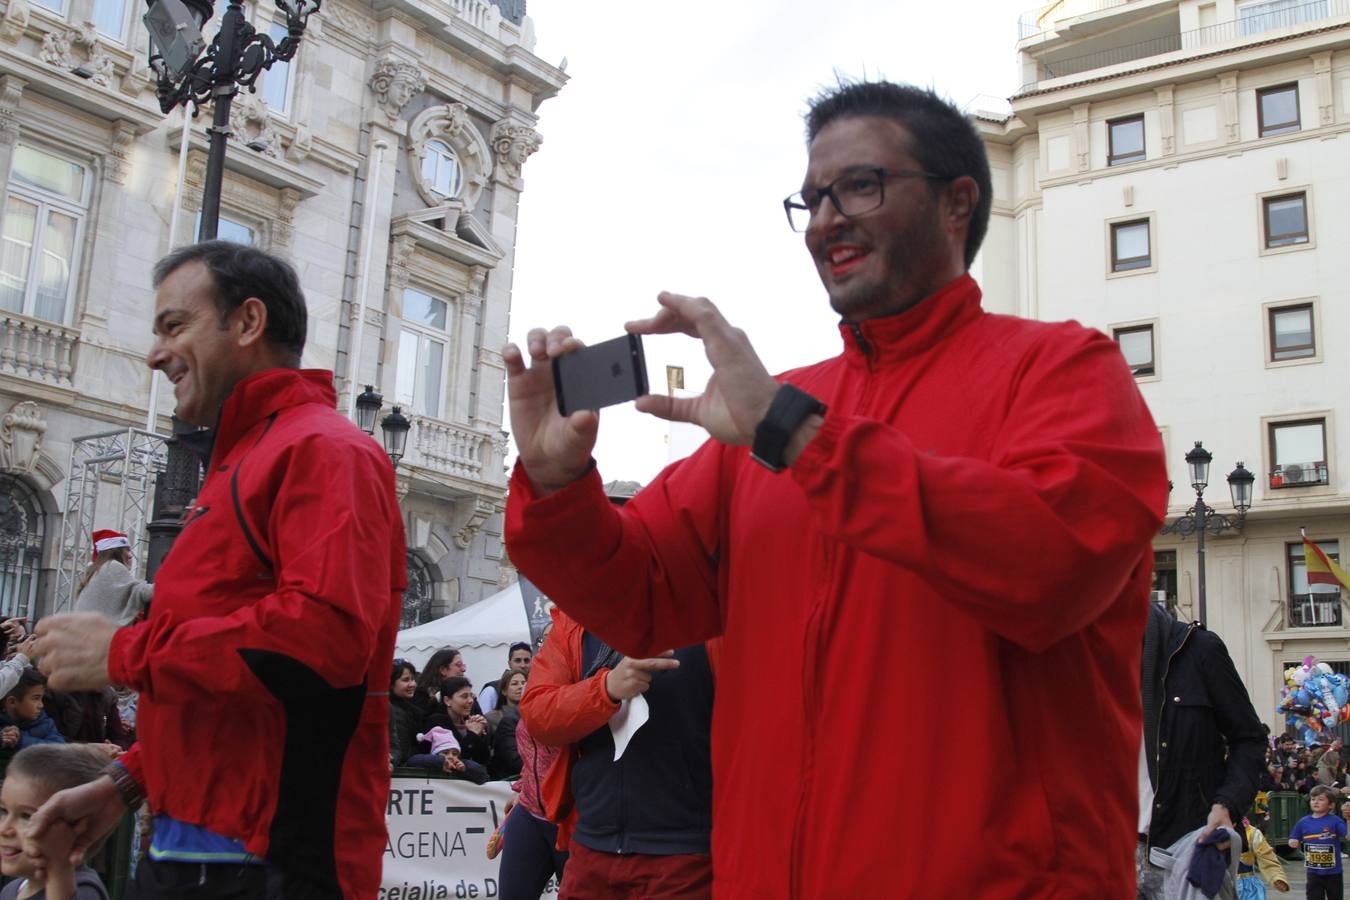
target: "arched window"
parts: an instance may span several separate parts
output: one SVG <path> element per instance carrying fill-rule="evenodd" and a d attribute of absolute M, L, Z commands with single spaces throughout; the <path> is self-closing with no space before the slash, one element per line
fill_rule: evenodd
<path fill-rule="evenodd" d="M 18 479 L 8 475 L 0 475 L 0 614 L 6 617 L 32 615 L 36 606 L 38 583 L 44 541 L 43 518 L 34 494 Z"/>
<path fill-rule="evenodd" d="M 458 196 L 462 179 L 462 172 L 458 157 L 448 144 L 440 140 L 431 140 L 426 145 L 425 155 L 422 162 L 422 178 L 433 194 L 445 199 L 452 199 Z"/>
<path fill-rule="evenodd" d="M 430 620 L 432 597 L 432 579 L 429 569 L 416 554 L 410 551 L 407 555 L 407 577 L 408 585 L 404 595 L 400 628 L 408 628 L 423 624 Z"/>

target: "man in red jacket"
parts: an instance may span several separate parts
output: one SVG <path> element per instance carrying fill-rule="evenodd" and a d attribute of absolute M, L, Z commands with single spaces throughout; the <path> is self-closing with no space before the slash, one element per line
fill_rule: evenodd
<path fill-rule="evenodd" d="M 740 898 L 859 896 L 1132 897 L 1140 730 L 1139 655 L 1151 570 L 1150 544 L 1166 504 L 1167 482 L 1159 434 L 1114 342 L 1094 330 L 986 314 L 968 270 L 986 230 L 991 202 L 990 173 L 981 140 L 959 111 L 928 91 L 884 82 L 847 84 L 816 99 L 808 116 L 809 160 L 801 191 L 784 202 L 841 320 L 842 353 L 776 379 L 709 300 L 662 293 L 657 315 L 626 327 L 642 334 L 682 332 L 702 340 L 715 373 L 702 397 L 642 397 L 639 410 L 704 427 L 713 440 L 662 473 L 621 510 L 607 503 L 591 457 L 599 421 L 595 413 L 556 414 L 550 360 L 580 347 L 567 328 L 530 331 L 525 350 L 505 348 L 513 434 L 520 452 L 507 507 L 507 535 L 512 561 L 569 614 L 621 652 L 638 657 L 724 635 L 713 725 L 715 892 Z M 963 774 L 956 804 L 947 781 L 915 778 L 930 756 L 923 735 L 938 727 L 985 751 Z M 765 660 L 786 677 L 763 679 Z"/>
<path fill-rule="evenodd" d="M 405 581 L 405 547 L 390 461 L 375 443 L 336 411 L 331 372 L 298 369 L 306 333 L 306 304 L 293 268 L 253 248 L 216 240 L 179 249 L 156 265 L 155 341 L 146 362 L 173 381 L 179 418 L 216 429 L 206 479 L 157 581 L 148 619 L 122 629 L 100 614 L 80 613 L 47 617 L 37 628 L 40 660 L 54 688 L 94 690 L 112 682 L 139 690 L 138 742 L 96 782 L 54 795 L 35 816 L 32 832 L 38 854 L 73 833 L 77 855 L 145 796 L 156 815 L 153 841 L 137 872 L 133 896 L 145 900 L 229 897 L 298 900 L 367 900 L 378 891 L 385 834 L 383 811 L 388 792 L 387 677 Z"/>

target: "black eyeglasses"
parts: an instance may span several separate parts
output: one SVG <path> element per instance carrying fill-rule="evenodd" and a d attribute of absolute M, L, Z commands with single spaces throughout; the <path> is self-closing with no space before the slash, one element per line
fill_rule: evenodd
<path fill-rule="evenodd" d="M 943 181 L 951 180 L 952 176 L 941 175 L 913 170 L 893 170 L 877 167 L 849 171 L 822 188 L 811 188 L 784 198 L 783 205 L 791 228 L 797 232 L 804 232 L 825 198 L 829 198 L 842 216 L 855 217 L 871 212 L 884 204 L 884 181 L 889 178 L 921 178 Z"/>

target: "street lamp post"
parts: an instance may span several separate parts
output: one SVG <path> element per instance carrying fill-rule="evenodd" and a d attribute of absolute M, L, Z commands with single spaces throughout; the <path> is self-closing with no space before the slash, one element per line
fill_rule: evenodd
<path fill-rule="evenodd" d="M 240 86 L 252 89 L 259 75 L 276 61 L 288 61 L 294 56 L 304 32 L 308 17 L 319 9 L 321 0 L 275 0 L 277 8 L 286 15 L 287 36 L 276 44 L 269 35 L 257 32 L 244 18 L 242 0 L 230 0 L 216 36 L 203 55 L 201 30 L 213 13 L 212 0 L 146 0 L 149 10 L 143 19 L 151 36 L 150 66 L 155 73 L 160 109 L 166 114 L 179 105 L 193 104 L 194 115 L 204 101 L 213 101 L 213 122 L 208 130 L 209 148 L 197 242 L 212 240 L 217 236 L 231 103 Z M 147 526 L 151 539 L 147 555 L 147 577 L 151 581 L 181 529 L 182 511 L 198 489 L 202 461 L 182 442 L 194 430 L 174 417 L 174 436 L 167 441 L 166 468 L 157 479 L 153 521 Z"/>
<path fill-rule="evenodd" d="M 1225 515 L 1206 505 L 1202 495 L 1207 486 L 1212 455 L 1204 449 L 1201 441 L 1196 441 L 1194 447 L 1185 456 L 1191 484 L 1196 493 L 1196 502 L 1188 512 L 1162 527 L 1161 534 L 1177 534 L 1184 538 L 1193 534 L 1197 537 L 1197 585 L 1199 621 L 1203 624 L 1207 622 L 1206 590 L 1206 531 L 1217 536 L 1228 530 L 1240 531 L 1244 528 L 1246 512 L 1250 509 L 1254 476 L 1240 460 L 1227 478 L 1234 507 L 1237 513 L 1235 517 Z"/>

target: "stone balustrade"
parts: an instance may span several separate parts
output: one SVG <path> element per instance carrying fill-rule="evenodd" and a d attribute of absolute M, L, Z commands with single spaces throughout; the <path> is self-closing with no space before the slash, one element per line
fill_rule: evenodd
<path fill-rule="evenodd" d="M 483 31 L 489 31 L 490 16 L 496 11 L 493 5 L 485 0 L 449 0 L 449 6 L 456 16 L 471 25 Z"/>
<path fill-rule="evenodd" d="M 502 469 L 502 448 L 492 434 L 478 431 L 423 416 L 409 416 L 413 428 L 409 436 L 403 463 L 450 475 L 496 484 L 504 484 L 505 478 Z"/>
<path fill-rule="evenodd" d="M 65 388 L 71 388 L 75 347 L 78 340 L 78 332 L 58 325 L 7 312 L 0 312 L 0 374 L 14 375 Z"/>

